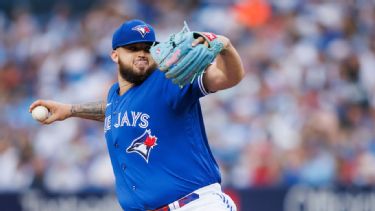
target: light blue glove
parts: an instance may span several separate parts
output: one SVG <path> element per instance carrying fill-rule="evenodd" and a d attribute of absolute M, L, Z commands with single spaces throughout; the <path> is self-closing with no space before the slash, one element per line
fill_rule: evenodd
<path fill-rule="evenodd" d="M 158 65 L 160 70 L 165 72 L 166 77 L 172 79 L 172 82 L 182 87 L 187 84 L 193 82 L 198 76 L 202 74 L 209 64 L 211 64 L 217 55 L 223 48 L 223 44 L 216 39 L 216 35 L 211 33 L 191 32 L 185 22 L 184 28 L 178 33 L 170 35 L 168 41 L 153 45 L 150 50 L 152 56 Z M 192 42 L 201 35 L 209 43 L 208 47 L 202 44 L 192 47 Z"/>

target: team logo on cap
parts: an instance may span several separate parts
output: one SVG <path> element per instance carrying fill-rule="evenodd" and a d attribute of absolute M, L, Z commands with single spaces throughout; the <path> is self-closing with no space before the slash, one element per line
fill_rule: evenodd
<path fill-rule="evenodd" d="M 144 39 L 144 37 L 148 32 L 149 34 L 151 30 L 150 29 L 147 25 L 138 25 L 132 28 L 132 30 L 138 31 L 141 35 Z"/>
<path fill-rule="evenodd" d="M 147 129 L 142 135 L 137 138 L 133 140 L 132 144 L 126 149 L 126 152 L 131 153 L 131 152 L 135 152 L 142 156 L 148 164 L 148 161 L 151 150 L 155 146 L 156 146 L 157 137 L 152 135 L 151 134 L 151 130 Z"/>

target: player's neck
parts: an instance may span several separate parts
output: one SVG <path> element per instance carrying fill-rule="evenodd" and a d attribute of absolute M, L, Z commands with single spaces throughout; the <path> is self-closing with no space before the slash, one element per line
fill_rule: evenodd
<path fill-rule="evenodd" d="M 134 84 L 127 81 L 119 81 L 119 95 L 123 95 L 125 93 L 132 87 L 133 87 Z"/>

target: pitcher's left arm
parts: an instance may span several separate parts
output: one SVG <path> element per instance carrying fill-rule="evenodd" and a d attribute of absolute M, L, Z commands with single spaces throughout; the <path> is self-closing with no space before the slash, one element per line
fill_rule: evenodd
<path fill-rule="evenodd" d="M 203 78 L 203 82 L 205 87 L 208 91 L 213 92 L 229 88 L 234 86 L 239 83 L 242 79 L 244 77 L 245 73 L 241 59 L 237 51 L 231 43 L 227 37 L 221 35 L 217 35 L 220 42 L 222 42 L 224 46 L 221 52 L 217 55 L 216 60 L 213 64 L 208 67 L 205 72 Z M 204 41 L 198 39 L 192 45 L 200 44 Z"/>

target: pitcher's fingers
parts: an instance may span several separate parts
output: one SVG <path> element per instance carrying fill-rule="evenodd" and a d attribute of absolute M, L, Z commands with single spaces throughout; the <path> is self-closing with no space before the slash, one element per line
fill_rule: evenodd
<path fill-rule="evenodd" d="M 53 114 L 49 116 L 46 120 L 42 121 L 43 124 L 50 124 L 55 121 L 57 120 L 57 116 L 54 114 Z"/>
<path fill-rule="evenodd" d="M 37 106 L 45 106 L 48 110 L 52 111 L 51 110 L 57 105 L 56 102 L 49 100 L 38 100 L 36 101 L 30 105 L 30 107 L 29 111 L 30 111 L 36 107 Z"/>
<path fill-rule="evenodd" d="M 33 102 L 29 107 L 29 112 L 31 112 L 35 107 L 43 104 L 43 100 L 37 100 Z"/>
<path fill-rule="evenodd" d="M 192 46 L 194 47 L 199 44 L 204 43 L 205 39 L 203 37 L 199 37 L 192 42 Z"/>

